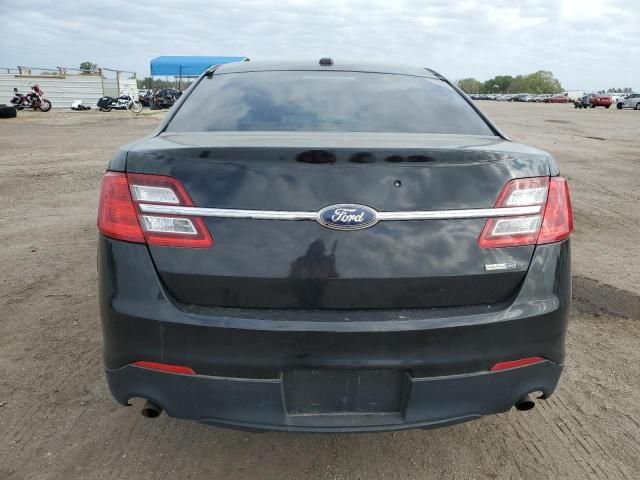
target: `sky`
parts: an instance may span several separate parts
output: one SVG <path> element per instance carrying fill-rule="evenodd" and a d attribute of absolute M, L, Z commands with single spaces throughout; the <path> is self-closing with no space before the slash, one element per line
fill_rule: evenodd
<path fill-rule="evenodd" d="M 469 77 L 485 80 L 494 76 L 525 74 L 540 70 L 551 70 L 566 89 L 600 90 L 615 87 L 640 89 L 640 2 L 636 0 L 381 0 L 326 1 L 296 0 L 185 0 L 178 1 L 146 0 L 100 2 L 83 0 L 0 0 L 0 67 L 30 66 L 49 69 L 56 66 L 77 67 L 85 60 L 104 67 L 136 71 L 140 77 L 149 75 L 149 59 L 163 55 L 202 55 L 247 56 L 254 60 L 315 60 L 328 55 L 336 62 L 360 60 L 429 67 L 454 80 Z"/>

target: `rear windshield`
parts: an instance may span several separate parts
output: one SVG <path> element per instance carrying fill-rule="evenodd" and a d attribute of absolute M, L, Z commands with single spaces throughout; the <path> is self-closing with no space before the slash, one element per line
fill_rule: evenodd
<path fill-rule="evenodd" d="M 236 131 L 368 132 L 418 133 L 494 135 L 487 124 L 457 92 L 443 81 L 423 77 L 374 73 L 311 71 L 268 71 L 224 74 L 215 74 L 210 78 L 203 77 L 165 129 L 171 132 Z"/>

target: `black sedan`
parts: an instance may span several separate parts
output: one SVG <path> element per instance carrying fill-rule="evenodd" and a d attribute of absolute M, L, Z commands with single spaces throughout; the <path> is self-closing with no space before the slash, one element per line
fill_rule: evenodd
<path fill-rule="evenodd" d="M 99 293 L 107 380 L 114 398 L 125 406 L 133 396 L 146 399 L 143 415 L 154 418 L 164 410 L 170 416 L 241 429 L 329 432 L 387 430 L 448 425 L 515 408 L 533 408 L 532 394 L 546 399 L 555 389 L 563 367 L 571 287 L 569 237 L 573 227 L 568 187 L 549 153 L 510 141 L 451 83 L 431 69 L 339 63 L 326 58 L 317 63 L 279 64 L 244 62 L 212 68 L 199 78 L 151 137 L 124 147 L 112 158 L 102 184 L 98 217 Z"/>

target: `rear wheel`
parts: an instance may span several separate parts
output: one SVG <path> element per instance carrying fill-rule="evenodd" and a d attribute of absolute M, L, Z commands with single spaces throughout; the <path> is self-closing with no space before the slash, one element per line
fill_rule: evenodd
<path fill-rule="evenodd" d="M 623 108 L 623 104 L 622 103 L 618 103 L 617 105 L 617 109 L 621 110 Z"/>
<path fill-rule="evenodd" d="M 106 112 L 110 112 L 112 108 L 113 107 L 99 107 L 100 111 Z"/>
<path fill-rule="evenodd" d="M 640 102 L 638 103 L 637 103 L 634 109 L 636 110 L 640 110 Z"/>
<path fill-rule="evenodd" d="M 130 110 L 135 113 L 139 113 L 142 111 L 143 107 L 141 103 L 137 101 L 135 101 L 130 104 Z"/>
<path fill-rule="evenodd" d="M 610 107 L 610 105 L 606 105 L 605 108 L 609 109 Z"/>
<path fill-rule="evenodd" d="M 48 112 L 51 108 L 51 103 L 50 101 L 46 99 L 42 99 L 41 103 L 40 101 L 39 109 L 43 112 Z"/>

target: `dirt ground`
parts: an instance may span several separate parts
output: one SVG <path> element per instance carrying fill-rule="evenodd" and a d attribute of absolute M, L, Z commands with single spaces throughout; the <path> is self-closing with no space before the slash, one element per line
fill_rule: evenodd
<path fill-rule="evenodd" d="M 512 138 L 551 151 L 571 183 L 576 227 L 573 243 L 574 302 L 568 341 L 567 367 L 555 396 L 526 413 L 512 412 L 445 429 L 357 435 L 255 434 L 224 430 L 160 416 L 156 421 L 142 418 L 138 405 L 123 409 L 111 399 L 102 371 L 101 344 L 96 292 L 96 238 L 95 219 L 99 181 L 108 160 L 119 145 L 151 132 L 163 114 L 77 112 L 21 113 L 19 118 L 0 122 L 0 479 L 301 479 L 521 479 L 636 479 L 640 477 L 640 189 L 640 111 L 579 110 L 563 105 L 479 102 L 483 110 Z"/>

